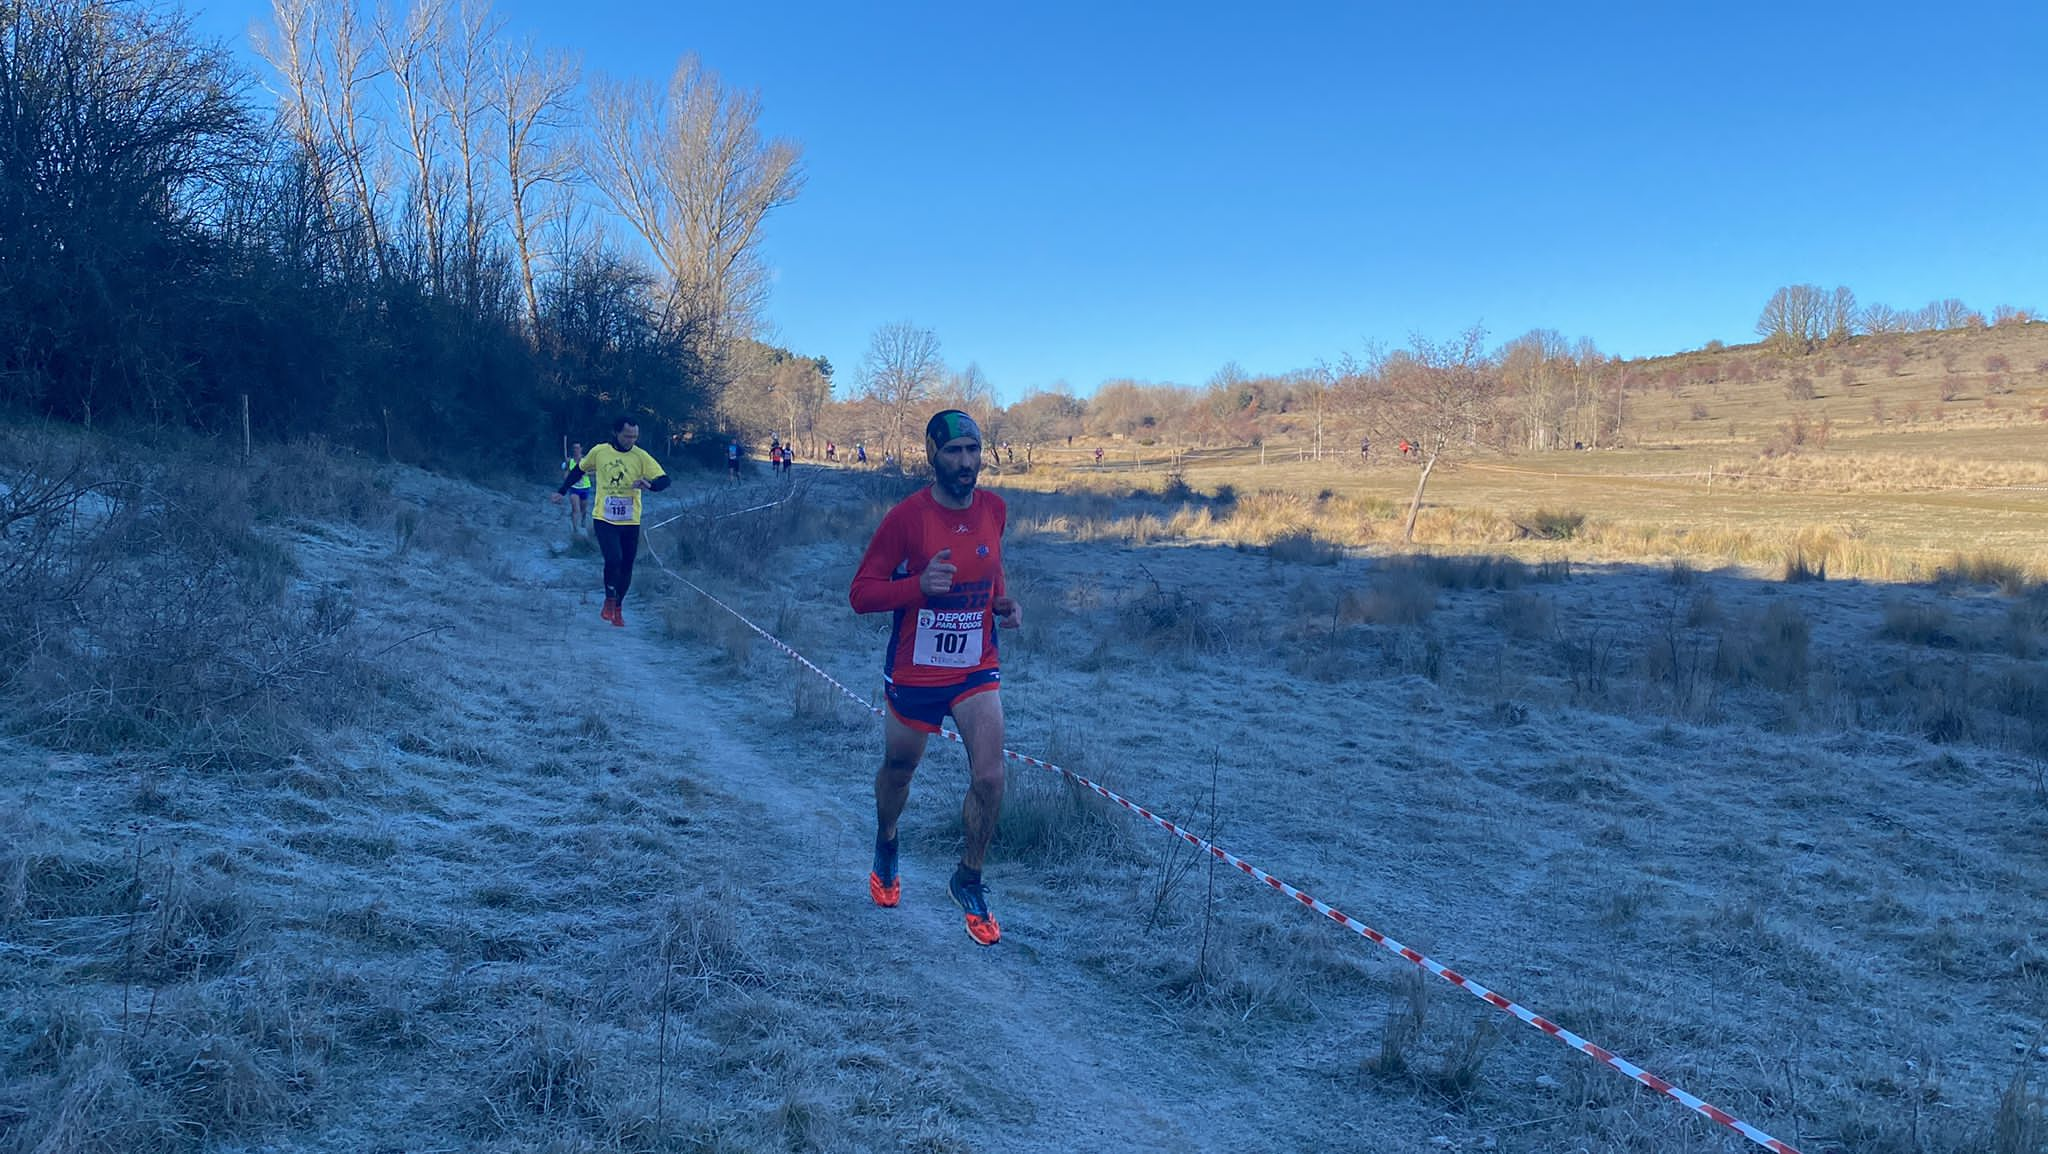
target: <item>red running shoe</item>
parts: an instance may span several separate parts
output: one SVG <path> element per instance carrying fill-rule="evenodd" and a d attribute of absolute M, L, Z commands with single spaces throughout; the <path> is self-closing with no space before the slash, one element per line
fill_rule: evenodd
<path fill-rule="evenodd" d="M 900 903 L 901 885 L 898 870 L 898 855 L 896 842 L 883 842 L 878 838 L 875 848 L 873 866 L 868 880 L 869 892 L 872 900 L 878 907 L 895 908 Z"/>
<path fill-rule="evenodd" d="M 970 876 L 964 866 L 957 866 L 949 883 L 949 891 L 953 899 L 964 911 L 966 929 L 971 939 L 984 946 L 992 946 L 1000 940 L 1001 934 L 1000 926 L 989 912 L 982 881 L 978 874 Z"/>

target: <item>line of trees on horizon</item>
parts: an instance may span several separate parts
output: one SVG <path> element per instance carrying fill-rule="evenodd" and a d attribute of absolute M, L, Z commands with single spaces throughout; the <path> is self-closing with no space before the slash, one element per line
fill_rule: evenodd
<path fill-rule="evenodd" d="M 834 402 L 829 379 L 799 373 L 811 385 L 778 395 L 804 399 L 757 420 L 740 411 L 733 418 L 742 427 L 765 427 L 813 454 L 829 443 L 863 443 L 900 454 L 914 450 L 913 420 L 938 407 L 959 407 L 977 415 L 990 442 L 1013 450 L 998 461 L 1032 465 L 1040 449 L 1080 437 L 1084 455 L 1107 440 L 1155 449 L 1154 461 L 1202 450 L 1260 445 L 1277 435 L 1303 456 L 1352 458 L 1376 444 L 1382 461 L 1396 456 L 1419 467 L 1410 523 L 1433 471 L 1445 458 L 1467 451 L 1512 452 L 1618 446 L 1627 437 L 1632 396 L 1723 381 L 1747 383 L 1786 372 L 1805 379 L 1778 354 L 1805 351 L 1805 343 L 1781 336 L 1745 352 L 1711 341 L 1705 351 L 1726 357 L 1623 358 L 1606 355 L 1588 338 L 1571 340 L 1555 330 L 1536 329 L 1489 349 L 1479 326 L 1442 342 L 1416 335 L 1404 349 L 1379 349 L 1287 373 L 1255 377 L 1231 362 L 1200 386 L 1116 379 L 1082 396 L 1064 384 L 1029 391 L 1005 407 L 979 365 L 949 369 L 936 332 L 903 321 L 875 330 L 851 398 Z M 1781 292 L 1773 307 L 1819 327 L 1825 345 L 1845 314 L 1883 319 L 1887 312 L 1854 311 L 1853 293 Z M 1880 328 L 1878 334 L 2025 324 L 2035 319 L 2029 310 L 2001 307 L 1989 320 L 1952 302 L 1938 302 L 1907 328 Z M 794 354 L 770 349 L 767 365 L 788 365 Z M 1848 336 L 1866 333 L 1861 319 L 1849 322 Z"/>
<path fill-rule="evenodd" d="M 974 412 L 994 438 L 1031 449 L 1076 437 L 1130 440 L 1188 450 L 1257 444 L 1278 433 L 1321 458 L 1326 449 L 1400 427 L 1376 414 L 1389 409 L 1388 381 L 1424 387 L 1412 364 L 1442 347 L 1421 336 L 1402 349 L 1377 349 L 1289 372 L 1254 377 L 1232 361 L 1199 386 L 1111 378 L 1083 396 L 1064 383 L 1029 390 L 1009 406 L 998 405 L 994 389 L 977 364 L 949 369 L 935 332 L 902 321 L 876 329 L 849 398 L 834 401 L 829 371 L 803 389 L 745 389 L 729 407 L 733 423 L 800 443 L 860 440 L 902 452 L 910 413 L 950 404 Z M 1604 354 L 1590 338 L 1571 340 L 1555 330 L 1538 328 L 1488 350 L 1462 347 L 1459 363 L 1482 364 L 1497 384 L 1496 411 L 1472 425 L 1469 439 L 1484 439 L 1503 452 L 1602 447 L 1619 443 L 1628 420 L 1630 394 L 1656 387 L 1679 389 L 1689 382 L 1752 381 L 1774 370 L 1739 355 L 1724 363 L 1648 364 L 1661 358 L 1623 358 Z M 1858 303 L 1852 290 L 1795 284 L 1775 291 L 1757 324 L 1761 351 L 1777 355 L 1809 352 L 1860 337 L 2025 325 L 2038 319 L 2033 310 L 2002 305 L 1987 316 L 1950 297 L 1911 312 Z M 796 355 L 775 348 L 765 364 L 784 364 Z M 1718 340 L 1702 351 L 1739 353 Z"/>
<path fill-rule="evenodd" d="M 994 384 L 977 363 L 949 366 L 938 333 L 910 322 L 894 322 L 875 329 L 847 396 L 835 400 L 831 365 L 769 345 L 752 344 L 725 399 L 726 418 L 748 440 L 785 440 L 814 455 L 829 444 L 867 444 L 876 456 L 914 452 L 924 416 L 939 407 L 958 407 L 976 415 L 991 441 L 1022 451 L 1027 464 L 1040 449 L 1078 438 L 1160 445 L 1183 451 L 1257 445 L 1278 434 L 1317 456 L 1353 453 L 1377 432 L 1398 440 L 1404 420 L 1393 415 L 1403 389 L 1425 389 L 1432 368 L 1453 361 L 1496 382 L 1500 409 L 1466 431 L 1498 448 L 1538 450 L 1573 445 L 1597 447 L 1614 442 L 1627 413 L 1626 391 L 1648 386 L 1651 378 L 1599 350 L 1590 339 L 1570 340 L 1554 330 L 1534 330 L 1488 351 L 1472 333 L 1459 334 L 1457 358 L 1443 356 L 1443 346 L 1418 335 L 1404 349 L 1377 349 L 1281 374 L 1253 375 L 1231 361 L 1198 386 L 1112 378 L 1083 396 L 1065 383 L 1031 389 L 1007 406 L 999 402 Z"/>
<path fill-rule="evenodd" d="M 1755 326 L 1755 332 L 1769 346 L 1806 351 L 1843 343 L 1854 336 L 1971 329 L 2031 323 L 2038 318 L 2033 310 L 2009 305 L 1998 306 L 1989 317 L 1955 298 L 1940 298 L 1919 309 L 1902 310 L 1878 303 L 1859 307 L 1855 293 L 1844 285 L 1828 290 L 1812 283 L 1779 287 L 1769 298 Z"/>
<path fill-rule="evenodd" d="M 1571 342 L 1552 330 L 1533 331 L 1489 352 L 1479 326 L 1441 343 L 1418 336 L 1407 346 L 1275 376 L 1253 377 L 1231 362 L 1199 388 L 1123 380 L 1106 381 L 1085 399 L 1064 386 L 1028 392 L 1010 406 L 999 405 L 993 385 L 976 363 L 955 371 L 947 365 L 936 331 L 898 321 L 876 329 L 861 363 L 856 393 L 844 401 L 831 401 L 830 365 L 760 345 L 729 397 L 734 425 L 786 441 L 815 457 L 829 445 L 869 445 L 871 464 L 894 454 L 914 464 L 916 430 L 931 409 L 957 406 L 977 416 L 996 464 L 1033 466 L 1041 449 L 1077 438 L 1113 439 L 1180 453 L 1206 448 L 1258 445 L 1275 432 L 1289 437 L 1320 459 L 1364 450 L 1377 439 L 1384 459 L 1396 453 L 1419 466 L 1408 522 L 1410 534 L 1429 479 L 1440 461 L 1468 447 L 1510 452 L 1524 442 L 1539 448 L 1568 443 L 1596 447 L 1620 433 L 1627 390 L 1648 381 L 1586 340 Z"/>

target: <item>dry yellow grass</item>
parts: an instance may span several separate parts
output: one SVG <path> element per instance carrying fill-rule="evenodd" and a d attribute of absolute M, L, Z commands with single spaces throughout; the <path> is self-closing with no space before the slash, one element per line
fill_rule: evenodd
<path fill-rule="evenodd" d="M 1851 493 L 1884 492 L 1888 493 L 2048 487 L 2048 465 L 2031 462 L 1909 455 L 1892 453 L 1829 453 L 1771 457 L 1745 461 L 1728 461 L 1714 467 L 1713 483 L 1750 487 L 1774 486 Z"/>
<path fill-rule="evenodd" d="M 1786 457 L 1732 457 L 1726 444 L 1466 458 L 1439 469 L 1430 482 L 1415 544 L 1436 549 L 1480 547 L 1600 559 L 1674 558 L 1776 567 L 1795 554 L 1825 558 L 1830 575 L 1885 580 L 1931 579 L 1956 553 L 1997 559 L 2039 573 L 2048 572 L 2048 466 L 2038 462 L 2045 429 L 2034 429 L 1950 428 L 1912 440 L 1877 434 Z M 1256 449 L 1191 456 L 1177 475 L 1161 467 L 1045 469 L 1001 481 L 1004 486 L 1070 494 L 1185 493 L 1207 499 L 1180 513 L 1169 503 L 1143 527 L 1112 526 L 1129 512 L 1098 510 L 1096 532 L 1132 539 L 1189 538 L 1266 546 L 1283 534 L 1309 532 L 1350 547 L 1399 542 L 1398 517 L 1415 485 L 1412 465 L 1302 460 L 1270 450 L 1262 467 Z M 1584 523 L 1567 543 L 1529 532 L 1541 511 L 1584 515 Z"/>
<path fill-rule="evenodd" d="M 1958 553 L 2048 574 L 2048 467 L 2040 450 L 2048 436 L 2048 323 L 1977 330 L 1864 337 L 1807 356 L 1785 357 L 1751 346 L 1645 360 L 1628 366 L 1639 384 L 1627 394 L 1626 448 L 1503 456 L 1482 452 L 1455 461 L 1432 476 L 1415 544 L 1434 549 L 1484 548 L 1613 560 L 1680 557 L 1777 569 L 1796 556 L 1826 567 L 1830 576 L 1891 580 L 1931 579 Z M 1286 534 L 1309 533 L 1346 546 L 1385 545 L 1400 539 L 1395 517 L 1414 489 L 1413 464 L 1330 453 L 1321 461 L 1275 426 L 1264 445 L 1188 451 L 1117 441 L 1096 466 L 1092 444 L 1042 454 L 1039 468 L 1000 480 L 1005 487 L 1094 494 L 1251 495 L 1178 514 L 1170 504 L 1150 519 L 1098 510 L 1091 532 L 1135 542 L 1180 537 L 1263 546 Z M 1584 524 L 1564 543 L 1527 533 L 1542 510 L 1585 516 Z M 1793 421 L 1806 421 L 1809 436 L 1796 452 L 1766 454 Z M 1814 382 L 1812 399 L 1795 399 L 1785 384 L 1799 374 Z M 1325 444 L 1355 444 L 1340 419 Z"/>
<path fill-rule="evenodd" d="M 1536 559 L 1564 556 L 1593 560 L 1688 559 L 1776 571 L 1797 557 L 1835 577 L 1890 581 L 1930 581 L 1945 571 L 1986 567 L 2048 573 L 2048 492 L 2024 494 L 1947 493 L 1893 495 L 1810 493 L 1700 484 L 1694 494 L 1671 482 L 1559 477 L 1547 483 L 1516 470 L 1512 486 L 1475 465 L 1432 484 L 1431 501 L 1418 522 L 1414 546 L 1431 550 L 1499 552 Z M 1319 495 L 1288 488 L 1265 489 L 1233 501 L 1199 500 L 1160 506 L 1156 512 L 1117 497 L 1132 492 L 1127 482 L 1113 485 L 1115 493 L 1085 487 L 1093 477 L 1039 490 L 1066 495 L 1063 502 L 1038 515 L 1034 527 L 1087 540 L 1113 540 L 1133 546 L 1178 539 L 1264 547 L 1303 533 L 1345 547 L 1395 547 L 1401 539 L 1402 508 L 1389 492 L 1373 492 L 1371 473 L 1342 475 Z M 1566 538 L 1547 537 L 1540 525 L 1558 515 L 1550 509 L 1585 514 L 1584 521 Z M 1272 481 L 1301 483 L 1297 465 L 1267 470 Z M 1971 518 L 1971 511 L 1993 511 L 1996 516 Z M 1958 556 L 1976 559 L 1959 567 Z"/>

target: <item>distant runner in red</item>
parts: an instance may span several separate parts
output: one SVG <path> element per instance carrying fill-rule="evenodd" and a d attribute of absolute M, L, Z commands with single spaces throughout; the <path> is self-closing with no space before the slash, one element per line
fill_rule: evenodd
<path fill-rule="evenodd" d="M 980 945 L 994 945 L 1001 929 L 989 911 L 981 873 L 984 857 L 996 825 L 1004 791 L 1004 719 L 999 693 L 997 629 L 1021 625 L 1021 608 L 1006 592 L 1001 550 L 1007 508 L 999 496 L 976 490 L 983 445 L 981 431 L 968 413 L 948 409 L 932 416 L 926 428 L 926 453 L 934 472 L 934 481 L 887 512 L 871 541 L 850 586 L 850 601 L 856 613 L 893 612 L 894 621 L 884 660 L 886 710 L 884 759 L 875 779 L 877 835 L 869 888 L 875 904 L 891 908 L 900 902 L 897 826 L 928 739 L 951 713 L 967 749 L 971 783 L 962 806 L 966 845 L 948 888 L 964 911 L 967 932 Z"/>

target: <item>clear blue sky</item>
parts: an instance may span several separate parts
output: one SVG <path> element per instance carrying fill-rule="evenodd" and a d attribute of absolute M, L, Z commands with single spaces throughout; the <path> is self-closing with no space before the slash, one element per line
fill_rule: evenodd
<path fill-rule="evenodd" d="M 1911 308 L 1938 296 L 2048 308 L 2048 5 L 1529 3 L 1470 4 L 894 4 L 497 0 L 513 31 L 580 54 L 588 69 L 660 78 L 693 49 L 731 83 L 761 91 L 768 130 L 802 143 L 808 187 L 769 227 L 774 340 L 833 360 L 845 394 L 874 327 L 901 319 L 935 329 L 952 364 L 979 361 L 1006 400 L 1062 379 L 1084 392 L 1110 377 L 1200 383 L 1228 360 L 1256 373 L 1284 371 L 1419 332 L 1442 337 L 1478 321 L 1498 340 L 1544 326 L 1630 356 L 1748 338 L 1763 300 L 1782 283 L 1848 284 L 1862 299 Z M 204 32 L 236 38 L 269 7 L 254 0 L 190 0 Z"/>

